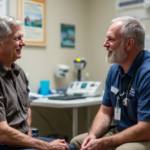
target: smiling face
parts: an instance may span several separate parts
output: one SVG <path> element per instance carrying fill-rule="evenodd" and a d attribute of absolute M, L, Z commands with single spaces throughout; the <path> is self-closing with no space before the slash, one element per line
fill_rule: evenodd
<path fill-rule="evenodd" d="M 120 33 L 122 25 L 122 23 L 120 22 L 115 22 L 117 23 L 113 23 L 110 27 L 108 31 L 106 36 L 106 40 L 103 45 L 105 47 L 108 52 L 106 58 L 106 60 L 110 63 L 119 63 L 124 60 L 127 56 L 127 54 L 124 48 L 124 42 L 122 37 Z"/>
<path fill-rule="evenodd" d="M 25 42 L 23 40 L 23 34 L 20 27 L 18 26 L 12 26 L 11 28 L 12 32 L 7 38 L 6 40 L 2 39 L 0 39 L 0 59 L 6 66 L 10 67 L 10 65 L 18 59 L 21 58 L 21 51 L 23 46 L 25 46 Z"/>

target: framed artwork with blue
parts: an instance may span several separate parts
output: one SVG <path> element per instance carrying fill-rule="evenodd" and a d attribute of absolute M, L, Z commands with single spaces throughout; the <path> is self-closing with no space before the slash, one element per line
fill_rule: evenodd
<path fill-rule="evenodd" d="M 61 24 L 61 47 L 67 47 L 74 48 L 75 46 L 75 26 L 73 25 L 65 24 Z"/>
<path fill-rule="evenodd" d="M 22 28 L 24 35 L 24 39 L 27 45 L 40 46 L 45 46 L 46 44 L 46 0 L 18 0 L 18 18 L 24 22 Z"/>

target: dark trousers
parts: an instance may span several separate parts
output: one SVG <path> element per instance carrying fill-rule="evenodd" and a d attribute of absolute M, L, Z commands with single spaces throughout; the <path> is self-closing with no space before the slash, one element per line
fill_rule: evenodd
<path fill-rule="evenodd" d="M 20 148 L 8 146 L 4 144 L 0 143 L 0 150 L 36 150 L 38 149 L 24 148 Z M 38 136 L 39 135 L 34 133 L 32 136 L 32 137 L 46 142 L 50 142 L 54 140 L 56 139 L 42 137 Z M 68 143 L 69 150 L 75 150 L 74 146 L 73 146 L 69 144 Z"/>

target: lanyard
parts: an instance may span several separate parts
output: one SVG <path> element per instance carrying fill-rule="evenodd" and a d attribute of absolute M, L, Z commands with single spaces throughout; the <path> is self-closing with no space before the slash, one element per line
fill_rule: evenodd
<path fill-rule="evenodd" d="M 119 86 L 120 76 L 118 73 L 118 81 L 117 88 L 118 90 L 115 95 L 117 96 L 117 99 L 116 106 L 118 109 L 120 101 L 120 96 L 122 96 L 126 94 L 126 96 L 124 100 L 123 101 L 123 105 L 127 106 L 128 104 L 129 96 L 129 92 L 131 88 L 133 82 L 137 71 L 141 65 L 142 64 L 145 53 L 143 50 L 143 54 L 141 59 L 135 72 L 134 75 L 128 85 L 124 92 L 121 94 L 119 94 Z"/>

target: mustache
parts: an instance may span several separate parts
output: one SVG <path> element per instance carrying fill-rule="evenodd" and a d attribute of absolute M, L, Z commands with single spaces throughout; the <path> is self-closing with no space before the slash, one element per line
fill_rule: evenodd
<path fill-rule="evenodd" d="M 111 47 L 107 47 L 106 50 L 109 51 L 114 51 Z"/>
<path fill-rule="evenodd" d="M 17 47 L 16 50 L 21 50 L 21 47 Z"/>

